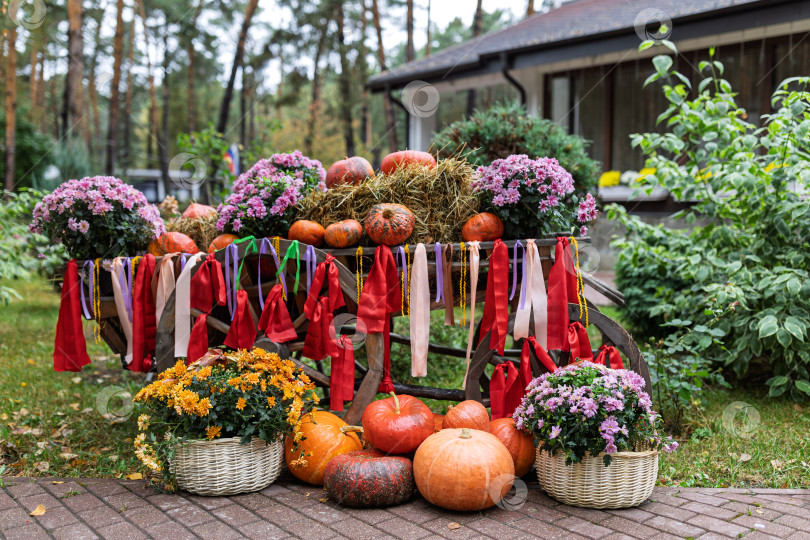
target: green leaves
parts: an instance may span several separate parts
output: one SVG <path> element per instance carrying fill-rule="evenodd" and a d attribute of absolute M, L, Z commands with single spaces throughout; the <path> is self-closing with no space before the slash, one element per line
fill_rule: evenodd
<path fill-rule="evenodd" d="M 776 317 L 772 315 L 768 315 L 761 320 L 758 326 L 759 332 L 759 339 L 764 338 L 773 335 L 777 332 L 778 328 Z"/>

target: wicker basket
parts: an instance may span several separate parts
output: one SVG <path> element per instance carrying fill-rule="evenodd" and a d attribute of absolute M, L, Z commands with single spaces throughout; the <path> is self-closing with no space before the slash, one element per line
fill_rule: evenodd
<path fill-rule="evenodd" d="M 284 448 L 281 437 L 270 445 L 255 437 L 248 445 L 242 445 L 239 438 L 224 438 L 212 441 L 198 440 L 183 443 L 178 446 L 175 457 L 171 464 L 172 470 L 175 475 L 178 488 L 198 495 L 213 496 L 232 495 L 257 491 L 265 488 L 277 479 L 282 469 Z"/>
<path fill-rule="evenodd" d="M 612 461 L 608 468 L 604 466 L 602 454 L 598 457 L 585 456 L 580 464 L 566 465 L 564 453 L 558 452 L 553 456 L 538 447 L 536 453 L 536 466 L 539 483 L 542 489 L 555 499 L 568 505 L 592 508 L 606 508 L 611 509 L 637 506 L 649 497 L 656 482 L 658 470 L 658 451 L 622 452 L 612 454 Z"/>

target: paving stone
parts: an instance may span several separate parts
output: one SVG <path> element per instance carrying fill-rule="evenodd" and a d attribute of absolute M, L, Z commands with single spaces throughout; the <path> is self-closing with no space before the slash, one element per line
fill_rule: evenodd
<path fill-rule="evenodd" d="M 663 516 L 657 516 L 645 522 L 645 525 L 680 537 L 695 537 L 699 536 L 705 532 L 702 528 L 683 522 L 676 518 L 672 518 Z"/>
<path fill-rule="evenodd" d="M 413 539 L 422 538 L 429 535 L 428 531 L 399 517 L 395 517 L 381 523 L 375 524 L 376 527 L 397 538 L 404 539 Z"/>
<path fill-rule="evenodd" d="M 436 514 L 429 510 L 423 505 L 418 505 L 414 503 L 410 503 L 388 508 L 388 512 L 407 520 L 413 523 L 420 524 L 436 518 Z"/>
<path fill-rule="evenodd" d="M 140 528 L 145 529 L 153 525 L 170 521 L 168 514 L 151 505 L 138 507 L 121 512 L 120 515 L 124 518 Z M 195 523 L 201 523 L 201 521 Z"/>
<path fill-rule="evenodd" d="M 243 537 L 242 535 L 223 522 L 215 521 L 214 521 L 192 527 L 192 531 L 200 538 L 205 540 L 209 539 L 214 540 L 232 540 Z"/>
<path fill-rule="evenodd" d="M 740 514 L 746 515 L 750 514 L 753 516 L 769 521 L 776 519 L 782 515 L 764 506 L 758 506 L 751 504 L 741 503 L 743 502 L 730 501 L 721 508 L 730 510 Z"/>
<path fill-rule="evenodd" d="M 322 503 L 318 504 L 320 505 L 308 507 L 303 512 L 309 517 L 319 522 L 329 525 L 346 518 L 347 516 L 342 510 Z"/>
<path fill-rule="evenodd" d="M 384 532 L 361 520 L 351 516 L 330 525 L 330 528 L 344 536 L 358 540 L 366 540 L 383 536 Z M 423 526 L 427 528 L 424 524 Z"/>
<path fill-rule="evenodd" d="M 20 498 L 16 502 L 30 513 L 32 511 L 41 504 L 47 509 L 52 509 L 64 506 L 61 502 L 50 494 L 44 493 Z"/>
<path fill-rule="evenodd" d="M 102 527 L 117 523 L 123 523 L 124 519 L 120 513 L 106 506 L 103 506 L 83 511 L 78 513 L 78 517 L 92 528 L 97 530 Z"/>
<path fill-rule="evenodd" d="M 783 502 L 770 501 L 763 504 L 763 507 L 765 507 L 776 512 L 793 515 L 799 517 L 806 517 L 810 515 L 806 509 L 796 505 Z"/>
<path fill-rule="evenodd" d="M 215 519 L 209 512 L 191 503 L 187 502 L 187 504 L 166 511 L 166 515 L 170 518 L 183 524 L 188 527 L 192 527 Z"/>
<path fill-rule="evenodd" d="M 775 520 L 780 524 L 785 525 L 806 533 L 810 532 L 810 520 L 799 517 L 792 515 L 785 515 Z"/>
<path fill-rule="evenodd" d="M 241 506 L 234 504 L 219 508 L 211 511 L 212 514 L 222 521 L 232 526 L 236 526 L 241 524 L 245 524 L 260 520 L 260 517 Z"/>
<path fill-rule="evenodd" d="M 87 489 L 102 498 L 118 494 L 130 492 L 126 488 L 122 486 L 114 480 L 109 480 L 103 482 L 87 484 Z"/>
<path fill-rule="evenodd" d="M 675 536 L 671 534 L 663 532 L 659 532 L 650 539 L 651 540 L 682 540 L 682 538 L 678 536 Z"/>
<path fill-rule="evenodd" d="M 542 538 L 548 540 L 583 540 L 586 538 L 570 531 L 542 521 L 528 518 L 511 523 L 510 526 L 522 530 L 536 538 Z"/>
<path fill-rule="evenodd" d="M 646 539 L 653 536 L 658 532 L 657 530 L 632 520 L 619 516 L 614 516 L 609 519 L 601 523 L 602 526 L 614 531 L 619 531 L 631 535 L 636 538 Z"/>
<path fill-rule="evenodd" d="M 61 500 L 65 507 L 69 508 L 72 512 L 80 512 L 82 511 L 105 506 L 104 502 L 93 494 L 91 493 L 85 493 L 83 494 Z"/>
<path fill-rule="evenodd" d="M 190 502 L 183 498 L 176 495 L 160 494 L 153 495 L 146 498 L 146 501 L 164 511 L 190 504 Z"/>
<path fill-rule="evenodd" d="M 20 483 L 8 486 L 5 490 L 8 495 L 15 499 L 40 494 L 45 494 L 46 490 L 34 482 L 20 482 Z"/>
<path fill-rule="evenodd" d="M 655 516 L 654 514 L 640 508 L 628 508 L 624 509 L 608 510 L 608 513 L 617 516 L 640 523 L 641 523 Z"/>
<path fill-rule="evenodd" d="M 97 530 L 99 535 L 106 540 L 140 540 L 146 538 L 143 532 L 139 531 L 135 526 L 129 523 L 124 522 L 110 525 Z"/>
<path fill-rule="evenodd" d="M 673 507 L 659 502 L 656 502 L 645 505 L 644 510 L 657 515 L 682 521 L 685 521 L 695 516 L 694 512 L 680 508 Z"/>
<path fill-rule="evenodd" d="M 691 511 L 698 514 L 707 515 L 723 520 L 728 521 L 739 515 L 739 512 L 726 508 L 725 506 L 719 507 L 693 501 L 683 505 L 680 509 Z"/>
<path fill-rule="evenodd" d="M 580 518 L 580 519 L 594 523 L 602 522 L 611 517 L 611 516 L 607 511 L 598 509 L 584 508 L 577 507 L 566 505 L 558 505 L 555 509 L 566 514 Z"/>
<path fill-rule="evenodd" d="M 765 520 L 758 516 L 754 515 L 744 515 L 738 517 L 731 522 L 758 532 L 775 536 L 782 538 L 786 538 L 795 532 L 795 529 L 781 524 Z"/>
<path fill-rule="evenodd" d="M 146 499 L 133 493 L 120 493 L 122 494 L 113 495 L 105 498 L 104 502 L 115 510 L 121 512 L 127 510 L 144 506 L 149 504 Z"/>
<path fill-rule="evenodd" d="M 520 513 L 533 519 L 537 519 L 551 523 L 564 518 L 568 515 L 563 513 L 556 508 L 550 508 L 538 503 L 532 502 L 528 502 L 521 508 Z"/>
<path fill-rule="evenodd" d="M 788 537 L 780 537 L 758 532 L 759 531 L 754 531 L 745 535 L 745 540 L 781 540 Z M 718 537 L 719 538 L 728 538 L 726 537 Z M 703 539 L 703 537 L 700 538 Z"/>
<path fill-rule="evenodd" d="M 708 495 L 701 492 L 691 491 L 681 491 L 677 496 L 677 498 L 685 499 L 713 506 L 721 506 L 726 503 L 726 499 L 712 495 Z"/>
<path fill-rule="evenodd" d="M 275 539 L 288 538 L 289 536 L 284 530 L 270 523 L 262 521 L 257 521 L 255 522 L 239 526 L 236 528 L 241 534 L 249 538 L 258 540 L 262 539 Z M 353 539 L 358 537 L 352 536 Z"/>
<path fill-rule="evenodd" d="M 53 484 L 53 481 L 48 481 L 43 484 L 48 491 L 56 497 L 62 499 L 66 493 L 67 494 L 78 492 L 76 495 L 83 493 L 88 492 L 85 488 L 74 481 L 65 481 L 61 484 Z M 74 495 L 70 495 L 66 498 L 69 498 Z"/>
<path fill-rule="evenodd" d="M 70 510 L 62 506 L 52 509 L 48 509 L 44 515 L 33 517 L 41 526 L 47 530 L 52 530 L 66 526 L 78 523 L 78 520 Z"/>
<path fill-rule="evenodd" d="M 573 516 L 555 522 L 555 526 L 563 528 L 590 538 L 597 539 L 609 535 L 612 531 L 606 528 L 588 521 L 579 517 Z"/>
<path fill-rule="evenodd" d="M 250 493 L 248 494 L 240 495 L 229 497 L 222 497 L 221 499 L 239 504 L 251 510 L 255 510 L 264 507 L 272 501 L 268 497 L 259 493 Z M 203 497 L 198 497 L 198 499 L 203 499 Z"/>
<path fill-rule="evenodd" d="M 507 524 L 524 518 L 526 514 L 524 513 L 523 506 L 513 509 L 508 509 L 497 506 L 487 510 L 485 514 L 487 518 Z M 532 513 L 537 513 L 536 511 Z"/>
<path fill-rule="evenodd" d="M 194 504 L 207 510 L 211 510 L 229 505 L 235 502 L 233 498 L 225 497 L 207 497 L 203 496 L 187 495 L 185 498 L 186 501 Z"/>
<path fill-rule="evenodd" d="M 394 515 L 382 509 L 347 509 L 346 512 L 350 515 L 367 523 L 375 524 L 389 519 Z"/>
<path fill-rule="evenodd" d="M 92 530 L 85 525 L 80 523 L 75 523 L 75 524 L 60 528 L 57 529 L 51 532 L 54 539 L 61 540 L 61 539 L 68 540 L 94 540 L 100 538 L 99 536 L 95 534 Z"/>
<path fill-rule="evenodd" d="M 806 540 L 808 539 L 808 535 L 806 533 L 799 531 L 798 531 L 786 539 L 789 540 Z"/>
<path fill-rule="evenodd" d="M 698 540 L 724 540 L 730 537 L 726 535 L 720 534 L 713 532 L 708 532 L 698 537 Z"/>
<path fill-rule="evenodd" d="M 638 507 L 642 509 L 646 509 L 646 505 L 653 503 L 662 503 L 677 508 L 689 502 L 689 499 L 681 498 L 675 495 L 669 494 L 656 494 L 655 491 L 650 498 Z"/>
<path fill-rule="evenodd" d="M 456 529 L 448 529 L 448 525 L 455 521 L 446 517 L 441 517 L 421 524 L 420 526 L 430 532 L 431 536 L 440 536 L 451 539 L 461 539 L 488 538 L 478 531 L 472 528 L 468 525 L 463 525 Z M 514 531 L 515 535 L 521 531 Z"/>
<path fill-rule="evenodd" d="M 330 538 L 337 535 L 335 532 L 324 525 L 314 520 L 302 516 L 302 519 L 283 525 L 282 528 L 291 535 L 297 537 L 316 540 Z"/>
<path fill-rule="evenodd" d="M 614 533 L 606 537 L 602 540 L 635 540 L 635 537 L 631 536 L 621 533 Z"/>
<path fill-rule="evenodd" d="M 163 522 L 154 524 L 143 528 L 148 534 L 148 535 L 154 538 L 159 539 L 184 540 L 193 540 L 199 537 L 180 524 L 175 522 Z"/>
<path fill-rule="evenodd" d="M 27 512 L 19 507 L 8 509 L 9 510 L 0 511 L 0 531 L 4 531 L 23 526 L 28 522 L 32 523 L 34 522 L 33 518 L 29 516 Z"/>
<path fill-rule="evenodd" d="M 11 496 L 6 493 L 0 492 L 0 510 L 4 510 L 18 507 L 17 506 L 17 503 Z"/>
<path fill-rule="evenodd" d="M 286 524 L 297 521 L 303 518 L 304 516 L 292 509 L 284 505 L 274 502 L 263 508 L 256 510 L 256 513 L 262 518 L 282 527 Z"/>
<path fill-rule="evenodd" d="M 17 527 L 7 531 L 3 531 L 3 534 L 7 540 L 31 540 L 50 539 L 51 537 L 42 527 L 35 523 L 30 523 L 21 527 Z"/>

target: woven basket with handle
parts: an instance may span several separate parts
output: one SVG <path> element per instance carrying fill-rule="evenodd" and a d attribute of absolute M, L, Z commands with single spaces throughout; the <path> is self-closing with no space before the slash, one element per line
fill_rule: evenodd
<path fill-rule="evenodd" d="M 269 445 L 259 438 L 253 438 L 249 444 L 242 445 L 239 438 L 224 438 L 210 441 L 200 440 L 185 442 L 179 445 L 171 465 L 176 478 L 178 488 L 194 494 L 209 496 L 233 495 L 261 490 L 273 483 L 278 477 L 284 464 L 283 455 L 284 448 L 281 437 Z"/>
<path fill-rule="evenodd" d="M 536 453 L 536 466 L 539 483 L 542 489 L 555 499 L 568 505 L 591 508 L 607 508 L 611 509 L 637 506 L 648 498 L 652 492 L 657 478 L 658 468 L 658 451 L 622 452 L 612 454 L 612 462 L 608 467 L 604 467 L 603 454 L 597 457 L 585 456 L 580 464 L 566 465 L 564 453 L 559 451 L 552 455 L 538 447 Z"/>

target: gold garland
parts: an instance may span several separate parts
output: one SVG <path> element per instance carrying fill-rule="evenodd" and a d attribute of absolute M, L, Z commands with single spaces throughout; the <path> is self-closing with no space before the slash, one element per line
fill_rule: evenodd
<path fill-rule="evenodd" d="M 406 297 L 408 302 L 404 304 L 402 314 L 409 317 L 410 315 L 410 293 L 411 289 L 410 284 L 410 279 L 411 275 L 409 246 L 406 244 L 404 248 L 405 256 L 405 273 L 403 276 L 403 302 Z"/>
<path fill-rule="evenodd" d="M 459 323 L 460 326 L 465 326 L 466 312 L 466 299 L 467 295 L 466 288 L 467 266 L 468 257 L 465 242 L 460 242 L 460 254 L 461 264 L 459 288 L 460 290 L 460 299 L 461 315 Z M 450 262 L 452 266 L 452 259 Z"/>
<path fill-rule="evenodd" d="M 355 254 L 356 260 L 356 276 L 357 298 L 357 303 L 359 304 L 361 294 L 363 286 L 362 276 L 363 272 L 363 248 L 358 246 Z"/>
<path fill-rule="evenodd" d="M 581 321 L 584 313 L 585 319 L 585 323 L 586 329 L 589 325 L 589 320 L 587 308 L 587 301 L 584 294 L 584 283 L 581 272 L 579 258 L 578 244 L 576 238 L 572 236 L 571 240 L 575 248 L 576 258 L 576 267 L 575 267 L 577 282 L 577 294 L 579 301 L 579 306 L 580 310 L 579 317 Z"/>
<path fill-rule="evenodd" d="M 134 297 L 134 287 L 136 272 L 139 263 L 143 256 L 136 256 L 131 259 L 131 271 L 132 277 L 130 285 L 131 289 L 130 294 L 130 298 Z"/>
<path fill-rule="evenodd" d="M 95 259 L 93 270 L 93 301 L 94 319 L 97 323 L 94 329 L 94 337 L 96 343 L 101 343 L 100 332 L 101 319 L 100 314 L 100 288 L 99 290 L 101 258 Z"/>

